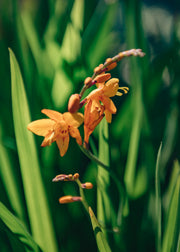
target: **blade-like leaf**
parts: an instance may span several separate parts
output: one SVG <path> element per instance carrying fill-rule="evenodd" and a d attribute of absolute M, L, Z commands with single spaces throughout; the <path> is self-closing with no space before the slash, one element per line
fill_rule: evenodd
<path fill-rule="evenodd" d="M 89 209 L 89 213 L 91 220 L 92 225 L 96 240 L 98 248 L 100 252 L 111 252 L 111 250 L 108 244 L 104 234 L 102 231 L 100 226 L 94 214 L 94 213 L 90 206 Z"/>
<path fill-rule="evenodd" d="M 165 226 L 165 230 L 163 238 L 162 251 L 164 252 L 177 251 L 178 245 L 179 247 L 179 243 L 180 223 L 180 167 L 177 161 L 176 161 L 174 165 L 174 168 L 176 171 L 177 176 L 172 176 L 173 181 L 172 180 L 171 184 L 173 183 L 174 185 L 174 190 L 172 190 L 169 201 L 169 207 L 168 211 L 166 224 Z"/>
<path fill-rule="evenodd" d="M 159 148 L 158 154 L 157 157 L 156 166 L 155 183 L 156 202 L 156 209 L 157 231 L 156 241 L 157 243 L 157 251 L 160 252 L 161 250 L 161 199 L 160 182 L 160 173 L 159 175 L 160 169 L 159 165 L 160 161 L 160 157 L 161 155 L 162 143 Z"/>
<path fill-rule="evenodd" d="M 10 234 L 6 234 L 9 236 L 13 235 L 14 239 L 19 240 L 24 246 L 26 251 L 33 251 L 37 252 L 41 251 L 40 249 L 26 229 L 17 217 L 15 217 L 0 201 L 0 220 L 2 221 L 3 225 L 1 225 L 1 229 L 2 228 L 4 232 L 8 232 Z"/>
<path fill-rule="evenodd" d="M 52 224 L 47 201 L 42 180 L 35 146 L 34 139 L 32 133 L 28 132 L 27 127 L 28 123 L 31 121 L 30 118 L 28 105 L 26 95 L 22 78 L 18 64 L 14 54 L 10 48 L 11 83 L 12 85 L 12 106 L 14 125 L 16 139 L 21 171 L 27 208 L 29 216 L 30 224 L 32 231 L 33 236 L 36 242 L 42 247 L 44 251 L 57 251 Z"/>
<path fill-rule="evenodd" d="M 130 79 L 132 84 L 133 84 L 133 88 L 134 96 L 132 96 L 131 105 L 133 109 L 132 127 L 131 131 L 129 147 L 127 161 L 125 171 L 124 180 L 126 187 L 128 193 L 131 197 L 136 198 L 140 197 L 145 191 L 147 188 L 146 183 L 145 185 L 147 179 L 144 171 L 137 171 L 136 172 L 136 168 L 138 157 L 139 147 L 141 134 L 143 127 L 143 123 L 142 119 L 147 117 L 143 109 L 143 105 L 142 92 L 143 85 L 141 77 L 142 74 L 143 64 L 142 58 L 140 61 L 140 64 L 138 64 L 138 58 L 132 58 L 131 65 Z M 127 30 L 126 34 L 127 46 L 130 48 L 139 48 L 138 40 L 140 35 L 141 28 L 142 29 L 141 25 L 140 12 L 141 4 L 137 1 L 129 0 L 124 2 L 125 9 L 125 18 Z M 143 183 L 145 184 L 143 186 L 139 185 Z M 131 28 L 132 32 L 128 32 Z M 141 168 L 145 170 L 145 167 Z M 139 177 L 142 179 L 137 179 Z M 138 172 L 140 172 L 139 176 Z M 131 8 L 128 7 L 131 6 Z M 141 69 L 140 67 L 141 63 Z"/>
<path fill-rule="evenodd" d="M 110 177 L 109 173 L 100 166 L 98 166 L 97 181 L 98 181 L 97 196 L 97 217 L 103 224 L 104 225 L 112 225 L 111 221 L 111 217 L 112 209 L 110 202 L 110 198 L 108 194 L 108 190 L 106 189 L 110 188 Z M 109 166 L 110 160 L 109 154 L 109 150 L 108 137 L 109 139 L 108 132 L 108 125 L 105 119 L 104 119 L 99 126 L 99 158 L 105 165 Z"/>
<path fill-rule="evenodd" d="M 18 217 L 24 220 L 25 219 L 23 209 L 21 200 L 22 200 L 21 196 L 18 190 L 19 190 L 19 187 L 18 182 L 16 179 L 15 169 L 10 161 L 10 159 L 9 154 L 4 146 L 3 147 L 2 140 L 2 127 L 0 123 L 0 175 L 6 191 L 9 201 L 13 210 L 14 210 Z"/>

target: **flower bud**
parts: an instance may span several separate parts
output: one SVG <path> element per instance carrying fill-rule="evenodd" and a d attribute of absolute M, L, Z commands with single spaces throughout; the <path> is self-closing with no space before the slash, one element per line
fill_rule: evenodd
<path fill-rule="evenodd" d="M 79 178 L 79 174 L 77 173 L 76 173 L 73 175 L 74 179 L 75 180 Z"/>
<path fill-rule="evenodd" d="M 99 66 L 94 69 L 94 73 L 96 74 L 100 74 L 102 71 L 103 64 L 100 64 Z"/>
<path fill-rule="evenodd" d="M 110 79 L 111 78 L 111 74 L 109 73 L 105 73 L 107 74 L 101 74 L 97 76 L 94 80 L 94 82 L 98 83 L 102 83 Z"/>
<path fill-rule="evenodd" d="M 54 182 L 63 181 L 67 179 L 68 177 L 68 175 L 64 174 L 59 174 L 61 175 L 57 175 L 55 178 L 54 177 L 52 181 Z"/>
<path fill-rule="evenodd" d="M 87 182 L 83 184 L 81 184 L 81 187 L 84 189 L 92 189 L 93 188 L 93 184 L 91 182 Z"/>
<path fill-rule="evenodd" d="M 87 77 L 84 82 L 85 85 L 87 86 L 91 86 L 92 80 L 92 78 L 91 77 Z"/>
<path fill-rule="evenodd" d="M 109 71 L 113 69 L 117 66 L 117 63 L 116 62 L 112 62 L 111 64 L 106 67 L 106 71 Z"/>
<path fill-rule="evenodd" d="M 73 94 L 69 99 L 68 106 L 68 110 L 70 113 L 74 113 L 78 111 L 79 107 L 80 99 L 80 95 L 78 94 Z"/>
<path fill-rule="evenodd" d="M 106 63 L 111 64 L 113 62 L 112 59 L 113 58 L 107 58 L 105 62 Z"/>
<path fill-rule="evenodd" d="M 71 174 L 68 175 L 68 180 L 73 180 L 73 175 Z"/>
<path fill-rule="evenodd" d="M 61 204 L 70 203 L 78 201 L 82 201 L 82 198 L 78 196 L 74 196 L 68 195 L 69 196 L 64 196 L 60 198 L 59 199 L 59 203 Z"/>

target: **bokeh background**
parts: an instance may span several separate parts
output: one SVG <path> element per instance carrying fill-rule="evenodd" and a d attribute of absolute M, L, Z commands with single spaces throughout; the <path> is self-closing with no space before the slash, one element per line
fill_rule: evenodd
<path fill-rule="evenodd" d="M 161 192 L 161 210 L 162 244 L 165 231 L 167 214 L 170 201 L 168 188 L 172 183 L 177 184 L 171 179 L 174 169 L 177 179 L 179 172 L 178 164 L 173 162 L 179 159 L 180 139 L 180 34 L 180 1 L 100 0 L 78 0 L 74 1 L 52 0 L 1 0 L 0 5 L 0 200 L 7 208 L 13 214 L 20 220 L 32 235 L 31 224 L 29 219 L 27 201 L 17 147 L 12 113 L 10 64 L 8 47 L 12 49 L 18 61 L 23 79 L 32 120 L 42 118 L 41 109 L 48 108 L 63 112 L 67 111 L 67 104 L 70 95 L 81 90 L 85 78 L 92 75 L 94 68 L 108 57 L 112 57 L 121 51 L 133 48 L 141 48 L 147 55 L 143 58 L 124 58 L 112 72 L 112 76 L 120 79 L 120 85 L 129 87 L 131 92 L 127 95 L 112 98 L 118 109 L 109 128 L 109 143 L 111 166 L 121 182 L 128 200 L 127 209 L 123 214 L 118 212 L 118 191 L 112 180 L 108 194 L 113 204 L 108 207 L 116 210 L 116 220 L 109 228 L 108 236 L 112 251 L 157 251 L 156 239 L 157 227 L 157 220 L 155 202 L 155 174 L 158 149 L 162 142 L 161 155 L 159 166 L 159 180 Z M 72 182 L 52 183 L 52 179 L 58 174 L 63 173 L 68 174 L 78 172 L 83 182 L 90 181 L 94 184 L 94 188 L 86 193 L 88 201 L 96 214 L 98 181 L 97 166 L 84 155 L 72 138 L 67 154 L 63 158 L 59 157 L 58 149 L 55 144 L 48 148 L 40 148 L 42 137 L 35 138 L 39 162 L 39 166 L 52 223 L 57 251 L 97 251 L 97 247 L 90 221 L 81 204 L 77 203 L 62 206 L 58 202 L 58 198 L 67 194 L 78 195 L 78 189 Z M 0 222 L 0 245 L 1 251 L 32 251 L 12 232 L 6 226 L 2 218 Z M 91 137 L 91 146 L 94 152 L 98 152 L 99 142 L 99 126 Z M 17 190 L 18 199 L 12 197 L 11 186 L 13 191 Z M 118 224 L 119 214 L 124 215 Z M 119 232 L 113 232 L 113 228 L 117 228 Z M 31 156 L 32 152 L 23 154 Z M 83 127 L 80 132 L 83 136 Z M 43 251 L 49 251 L 42 247 Z M 42 229 L 42 233 L 47 231 Z"/>

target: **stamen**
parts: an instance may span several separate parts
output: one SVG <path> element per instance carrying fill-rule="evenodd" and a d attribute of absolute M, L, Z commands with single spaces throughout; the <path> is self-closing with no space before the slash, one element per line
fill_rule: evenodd
<path fill-rule="evenodd" d="M 123 93 L 119 92 L 116 93 L 117 96 L 122 96 L 123 94 L 127 94 L 129 90 L 129 88 L 127 87 L 119 87 L 118 89 L 121 91 L 123 91 Z"/>

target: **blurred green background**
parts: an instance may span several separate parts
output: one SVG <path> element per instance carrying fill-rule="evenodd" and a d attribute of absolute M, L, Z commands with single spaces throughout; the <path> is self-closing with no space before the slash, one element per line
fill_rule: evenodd
<path fill-rule="evenodd" d="M 94 67 L 121 51 L 140 47 L 147 55 L 143 58 L 127 58 L 122 60 L 115 69 L 111 72 L 112 76 L 120 79 L 120 86 L 127 86 L 131 89 L 128 95 L 112 98 L 118 109 L 109 128 L 109 145 L 111 169 L 116 173 L 123 189 L 119 192 L 113 180 L 109 182 L 108 195 L 112 203 L 109 208 L 114 214 L 113 222 L 107 227 L 109 244 L 113 251 L 180 251 L 177 243 L 179 232 L 180 215 L 178 211 L 180 204 L 179 200 L 174 201 L 178 204 L 173 209 L 178 210 L 171 215 L 170 202 L 174 203 L 173 198 L 173 191 L 177 192 L 177 200 L 179 196 L 179 165 L 174 161 L 179 159 L 180 139 L 180 41 L 180 1 L 96 0 L 89 1 L 85 0 L 68 1 L 58 0 L 1 0 L 0 7 L 0 168 L 0 200 L 7 208 L 26 228 L 43 251 L 51 251 L 45 246 L 39 244 L 38 232 L 32 230 L 33 225 L 29 216 L 29 206 L 26 190 L 28 186 L 33 187 L 24 177 L 26 173 L 31 175 L 31 161 L 27 168 L 22 165 L 20 155 L 30 158 L 34 155 L 28 147 L 20 153 L 17 147 L 17 135 L 15 136 L 13 117 L 19 113 L 18 108 L 12 106 L 12 99 L 17 99 L 21 108 L 21 101 L 16 95 L 11 93 L 11 74 L 8 48 L 12 49 L 18 61 L 23 79 L 32 121 L 45 117 L 41 113 L 41 109 L 46 108 L 57 110 L 61 112 L 67 111 L 68 98 L 72 93 L 79 92 L 86 77 L 92 75 Z M 52 183 L 52 179 L 58 174 L 79 173 L 82 182 L 90 181 L 94 184 L 94 188 L 86 193 L 88 201 L 96 214 L 98 177 L 96 164 L 92 162 L 82 153 L 73 139 L 65 156 L 61 158 L 55 144 L 48 148 L 40 148 L 42 138 L 35 136 L 35 140 L 40 174 L 35 189 L 43 188 L 53 232 L 52 236 L 54 251 L 97 251 L 96 243 L 89 219 L 80 203 L 62 205 L 58 204 L 58 198 L 67 194 L 78 195 L 78 188 L 71 182 Z M 0 245 L 1 251 L 35 251 L 22 241 L 20 233 L 11 230 L 5 220 L 5 216 L 1 207 L 0 232 Z M 99 126 L 91 137 L 91 146 L 94 152 L 98 151 L 99 145 Z M 126 204 L 122 203 L 123 207 L 119 209 L 119 193 L 124 195 L 127 200 Z M 168 217 L 175 215 L 175 225 L 170 229 L 168 225 Z M 167 231 L 173 233 L 174 240 L 169 243 Z M 46 232 L 46 228 L 38 227 L 43 236 Z M 159 148 L 162 142 L 162 147 L 159 152 L 160 159 L 156 161 Z M 118 232 L 113 232 L 113 228 L 117 228 Z M 155 215 L 158 208 L 160 215 Z M 170 249 L 166 243 L 171 244 Z M 163 230 L 158 232 L 158 227 Z M 83 127 L 81 131 L 83 136 Z"/>

